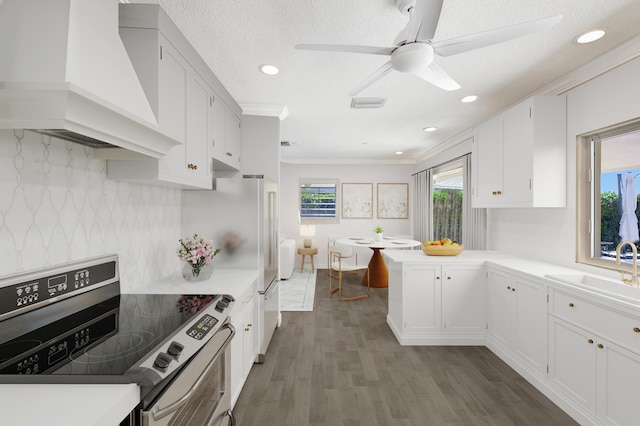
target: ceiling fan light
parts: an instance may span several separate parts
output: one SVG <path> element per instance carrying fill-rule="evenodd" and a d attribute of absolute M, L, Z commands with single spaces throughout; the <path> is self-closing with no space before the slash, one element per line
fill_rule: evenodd
<path fill-rule="evenodd" d="M 579 44 L 584 44 L 593 42 L 601 38 L 605 35 L 605 31 L 601 29 L 597 29 L 595 30 L 591 30 L 587 32 L 583 33 L 576 37 L 575 41 Z"/>
<path fill-rule="evenodd" d="M 423 69 L 433 62 L 434 54 L 433 49 L 429 44 L 423 43 L 412 43 L 403 45 L 394 50 L 391 55 L 391 64 L 394 69 L 401 72 L 415 72 Z"/>
<path fill-rule="evenodd" d="M 429 126 L 424 128 L 423 127 L 423 131 L 428 132 L 432 132 L 438 129 L 436 128 L 438 127 L 433 126 Z"/>
<path fill-rule="evenodd" d="M 259 70 L 263 73 L 267 75 L 276 75 L 279 73 L 279 69 L 276 66 L 267 64 L 263 64 L 259 66 Z"/>
<path fill-rule="evenodd" d="M 402 155 L 403 153 L 403 151 L 397 151 L 396 150 L 395 155 Z"/>
<path fill-rule="evenodd" d="M 472 95 L 468 96 L 462 97 L 460 101 L 464 103 L 468 103 L 476 101 L 478 98 L 478 96 L 476 95 Z"/>

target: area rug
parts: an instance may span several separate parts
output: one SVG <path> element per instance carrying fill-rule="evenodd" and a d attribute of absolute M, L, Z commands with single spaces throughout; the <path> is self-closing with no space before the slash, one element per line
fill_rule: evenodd
<path fill-rule="evenodd" d="M 281 311 L 313 311 L 316 279 L 316 272 L 306 271 L 300 272 L 294 271 L 290 279 L 280 281 L 280 303 Z"/>

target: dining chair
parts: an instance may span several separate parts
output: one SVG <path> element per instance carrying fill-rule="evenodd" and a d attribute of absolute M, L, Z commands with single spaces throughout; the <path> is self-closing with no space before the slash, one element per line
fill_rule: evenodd
<path fill-rule="evenodd" d="M 333 234 L 335 235 L 329 235 L 328 237 L 327 250 L 327 268 L 329 268 L 330 270 L 331 257 L 330 253 L 333 246 L 335 246 L 337 240 L 343 237 L 341 235 L 337 235 Z"/>
<path fill-rule="evenodd" d="M 333 245 L 330 252 L 329 276 L 330 286 L 330 297 L 332 297 L 333 293 L 338 292 L 338 299 L 341 301 L 349 301 L 361 299 L 369 297 L 370 293 L 369 269 L 367 264 L 358 264 L 357 255 L 350 246 Z M 350 297 L 343 297 L 342 293 L 343 273 L 354 273 L 357 277 L 358 271 L 365 271 L 367 279 L 367 293 Z M 338 280 L 338 287 L 334 289 L 332 282 L 333 278 Z M 357 285 L 362 286 L 359 282 Z"/>

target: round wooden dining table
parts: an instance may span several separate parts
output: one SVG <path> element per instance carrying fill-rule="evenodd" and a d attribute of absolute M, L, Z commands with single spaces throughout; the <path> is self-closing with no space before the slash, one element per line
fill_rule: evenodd
<path fill-rule="evenodd" d="M 368 265 L 369 271 L 370 286 L 377 288 L 388 288 L 388 269 L 380 252 L 382 249 L 395 249 L 410 248 L 420 246 L 422 242 L 401 238 L 396 238 L 386 237 L 379 241 L 374 238 L 356 237 L 342 238 L 335 241 L 336 245 L 341 245 L 357 247 L 367 247 L 371 249 L 373 253 Z M 361 282 L 365 287 L 367 284 L 367 278 L 364 274 Z"/>

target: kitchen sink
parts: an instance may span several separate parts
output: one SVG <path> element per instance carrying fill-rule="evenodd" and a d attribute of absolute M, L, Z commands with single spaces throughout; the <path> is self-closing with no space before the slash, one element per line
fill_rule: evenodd
<path fill-rule="evenodd" d="M 640 289 L 632 287 L 630 285 L 622 283 L 622 281 L 593 275 L 578 273 L 573 274 L 549 274 L 545 275 L 546 278 L 573 286 L 579 287 L 598 292 L 624 298 L 635 303 L 640 303 Z"/>

